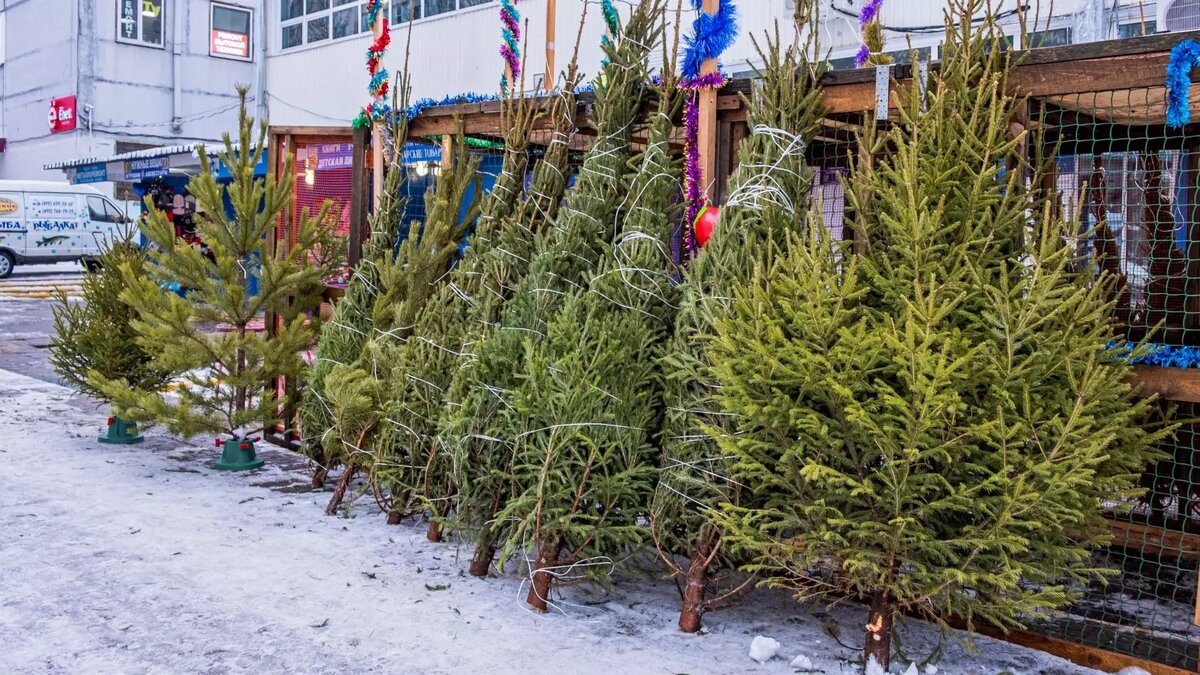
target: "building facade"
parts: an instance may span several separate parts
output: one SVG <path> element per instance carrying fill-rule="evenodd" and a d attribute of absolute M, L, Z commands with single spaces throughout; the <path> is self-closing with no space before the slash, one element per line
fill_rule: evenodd
<path fill-rule="evenodd" d="M 363 55 L 371 40 L 363 0 L 275 0 L 267 7 L 268 101 L 273 125 L 337 125 L 347 123 L 367 100 Z M 393 45 L 385 64 L 395 73 L 402 65 L 408 39 L 407 22 L 413 18 L 409 53 L 414 98 L 441 98 L 467 93 L 495 93 L 503 65 L 497 53 L 499 39 L 498 0 L 390 0 Z M 1022 11 L 1026 44 L 1049 46 L 1200 28 L 1200 0 L 1057 0 L 1053 3 L 1024 0 L 993 0 L 999 22 L 1015 45 L 1022 42 Z M 890 49 L 900 63 L 909 60 L 909 44 L 925 58 L 937 58 L 943 34 L 943 15 L 950 3 L 943 0 L 884 0 L 881 18 Z M 750 35 L 761 36 L 778 22 L 787 31 L 796 0 L 742 0 L 738 5 L 742 29 L 739 39 L 724 55 L 725 70 L 735 74 L 749 74 L 758 60 Z M 822 0 L 820 28 L 822 48 L 828 50 L 835 68 L 851 68 L 861 40 L 856 16 L 865 0 Z M 547 69 L 547 0 L 523 0 L 517 5 L 526 20 L 526 89 L 540 88 Z M 558 0 L 554 28 L 555 71 L 561 71 L 571 55 L 584 0 Z M 582 70 L 590 77 L 598 71 L 602 57 L 599 41 L 604 29 L 597 1 L 592 0 L 580 48 Z M 1040 10 L 1053 9 L 1053 16 L 1037 16 Z M 630 3 L 622 1 L 617 7 L 627 12 Z"/>
<path fill-rule="evenodd" d="M 42 169 L 47 164 L 89 157 L 101 158 L 145 148 L 219 140 L 222 133 L 235 128 L 238 102 L 236 85 L 250 86 L 255 97 L 265 61 L 258 38 L 262 0 L 0 0 L 0 138 L 4 138 L 0 161 L 0 178 L 64 180 L 62 171 Z M 112 181 L 97 186 L 111 191 Z"/>

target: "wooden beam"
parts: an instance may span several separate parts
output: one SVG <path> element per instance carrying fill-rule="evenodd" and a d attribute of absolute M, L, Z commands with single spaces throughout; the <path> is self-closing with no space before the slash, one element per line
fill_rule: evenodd
<path fill-rule="evenodd" d="M 1143 395 L 1157 395 L 1162 398 L 1171 401 L 1200 403 L 1200 369 L 1182 368 L 1172 368 L 1138 365 L 1133 367 L 1134 374 L 1129 379 L 1130 384 L 1140 389 Z"/>
<path fill-rule="evenodd" d="M 698 146 L 700 167 L 702 179 L 701 184 L 710 203 L 717 203 L 717 148 L 718 138 L 717 115 L 718 91 L 712 88 L 705 88 L 698 91 L 699 113 Z M 719 10 L 719 0 L 703 0 L 701 10 L 705 15 L 714 16 Z M 718 59 L 712 58 L 702 62 L 701 75 L 709 75 L 718 72 Z"/>
<path fill-rule="evenodd" d="M 1136 549 L 1147 554 L 1163 554 L 1189 561 L 1200 561 L 1200 535 L 1165 528 L 1161 526 L 1141 524 L 1118 520 L 1108 520 L 1108 529 L 1113 538 L 1113 545 Z"/>
<path fill-rule="evenodd" d="M 355 129 L 353 135 L 353 145 L 351 187 L 351 197 L 348 250 L 347 254 L 349 267 L 354 268 L 361 259 L 363 243 L 367 235 L 367 178 L 366 155 L 368 148 L 368 134 L 366 129 Z"/>
<path fill-rule="evenodd" d="M 548 92 L 553 91 L 555 80 L 556 26 L 556 0 L 547 0 L 546 19 L 546 61 L 545 78 L 543 84 L 543 89 Z"/>

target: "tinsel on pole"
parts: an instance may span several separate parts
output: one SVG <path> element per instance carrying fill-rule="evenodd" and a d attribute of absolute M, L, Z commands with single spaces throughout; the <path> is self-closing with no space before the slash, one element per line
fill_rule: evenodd
<path fill-rule="evenodd" d="M 516 6 L 517 0 L 500 0 L 500 16 L 503 26 L 502 35 L 504 43 L 500 48 L 500 53 L 506 63 L 506 69 L 501 79 L 501 91 L 506 97 L 509 93 L 511 88 L 519 79 L 521 74 L 520 25 L 520 13 Z"/>
<path fill-rule="evenodd" d="M 390 31 L 386 17 L 379 16 L 383 6 L 383 0 L 369 0 L 366 10 L 367 25 L 374 27 L 377 21 L 382 22 L 382 30 L 365 54 L 369 76 L 368 92 L 373 99 L 360 113 L 353 123 L 356 128 L 363 128 L 388 119 L 392 112 L 387 100 L 389 89 L 389 74 L 382 61 L 390 44 Z"/>
<path fill-rule="evenodd" d="M 861 68 L 869 65 L 882 65 L 892 62 L 889 56 L 882 54 L 885 43 L 882 24 L 879 16 L 883 0 L 868 0 L 859 13 L 859 24 L 863 39 L 863 43 L 855 57 L 855 66 Z"/>
<path fill-rule="evenodd" d="M 726 76 L 720 72 L 702 73 L 705 62 L 717 59 L 737 39 L 737 8 L 732 0 L 720 0 L 716 13 L 711 15 L 701 12 L 693 24 L 692 35 L 686 36 L 682 67 L 683 78 L 679 87 L 687 92 L 684 114 L 685 128 L 685 160 L 684 175 L 686 207 L 683 229 L 681 258 L 686 263 L 698 249 L 692 225 L 705 204 L 704 180 L 699 147 L 700 125 L 699 92 L 708 89 L 718 89 L 726 83 Z M 703 0 L 692 0 L 693 9 L 700 11 Z"/>

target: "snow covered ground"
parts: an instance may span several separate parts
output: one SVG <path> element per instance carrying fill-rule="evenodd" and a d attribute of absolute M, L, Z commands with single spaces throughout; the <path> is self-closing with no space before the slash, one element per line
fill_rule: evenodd
<path fill-rule="evenodd" d="M 856 609 L 798 605 L 782 593 L 760 591 L 738 608 L 706 617 L 706 635 L 684 635 L 675 630 L 675 586 L 663 580 L 627 581 L 609 593 L 572 591 L 558 599 L 562 612 L 539 617 L 524 609 L 520 578 L 473 579 L 465 574 L 469 548 L 426 543 L 423 525 L 387 526 L 372 504 L 357 503 L 345 518 L 322 516 L 326 493 L 307 491 L 302 460 L 281 450 L 263 450 L 269 467 L 250 474 L 225 474 L 211 469 L 216 451 L 152 433 L 141 446 L 106 446 L 95 442 L 105 413 L 62 387 L 0 370 L 0 556 L 0 673 L 459 673 L 588 674 L 860 673 L 856 650 L 838 646 L 822 625 L 837 623 L 843 643 L 860 644 L 864 616 Z M 952 638 L 930 674 L 1082 675 L 1098 673 L 1049 656 L 980 637 L 973 655 Z M 939 641 L 937 630 L 909 621 L 901 641 L 910 657 L 924 659 Z M 748 657 L 752 640 L 760 635 L 779 641 L 778 655 L 762 664 Z"/>

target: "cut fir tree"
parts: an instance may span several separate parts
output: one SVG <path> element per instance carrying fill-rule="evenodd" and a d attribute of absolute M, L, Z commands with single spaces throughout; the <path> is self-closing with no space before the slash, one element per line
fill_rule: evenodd
<path fill-rule="evenodd" d="M 118 237 L 105 244 L 98 259 L 99 270 L 84 277 L 80 301 L 73 301 L 61 290 L 56 297 L 53 311 L 55 334 L 51 341 L 51 363 L 57 375 L 65 382 L 88 396 L 106 400 L 105 392 L 94 384 L 99 381 L 123 380 L 136 390 L 155 392 L 162 390 L 174 374 L 155 366 L 150 355 L 140 344 L 133 324 L 139 315 L 120 298 L 126 287 L 126 273 L 142 280 L 147 274 L 146 255 L 134 240 L 134 231 L 131 227 L 120 232 Z M 140 442 L 136 424 L 115 416 L 109 419 L 107 433 L 98 440 L 105 443 L 125 444 Z"/>
<path fill-rule="evenodd" d="M 266 151 L 267 122 L 261 121 L 258 131 L 247 111 L 242 89 L 237 143 L 226 133 L 224 150 L 217 155 L 232 174 L 232 181 L 224 188 L 216 182 L 206 151 L 200 149 L 201 170 L 188 186 L 198 203 L 197 232 L 210 249 L 211 257 L 179 240 L 163 212 L 152 209 L 143 232 L 152 244 L 147 275 L 131 264 L 122 267 L 127 287 L 120 298 L 137 313 L 134 325 L 141 348 L 151 356 L 152 367 L 180 375 L 181 381 L 173 394 L 137 389 L 127 379 L 98 373 L 93 385 L 110 399 L 121 417 L 163 424 L 170 432 L 186 437 L 205 433 L 229 435 L 217 441 L 225 450 L 217 468 L 245 471 L 262 465 L 254 454 L 254 434 L 278 423 L 281 408 L 274 392 L 263 385 L 276 377 L 297 378 L 303 370 L 302 351 L 312 344 L 314 332 L 305 312 L 316 307 L 297 307 L 295 301 L 323 281 L 330 271 L 311 265 L 309 253 L 318 239 L 318 228 L 327 215 L 328 205 L 314 219 L 306 215 L 298 221 L 291 244 L 272 255 L 262 252 L 274 234 L 281 213 L 293 205 L 293 182 L 255 176 L 254 169 Z M 251 324 L 270 312 L 285 317 L 271 336 L 252 329 Z M 167 289 L 173 282 L 188 290 L 183 298 Z M 291 176 L 292 158 L 288 157 L 282 176 Z M 232 213 L 226 213 L 225 199 L 232 205 Z"/>
<path fill-rule="evenodd" d="M 437 184 L 426 194 L 427 216 L 423 222 L 413 222 L 394 259 L 378 265 L 379 290 L 373 305 L 368 339 L 354 363 L 334 366 L 329 377 L 337 376 L 340 391 L 350 394 L 344 402 L 332 391 L 326 392 L 335 419 L 351 423 L 349 429 L 335 423 L 331 432 L 333 451 L 344 469 L 325 512 L 335 514 L 356 472 L 364 469 L 380 504 L 393 520 L 404 517 L 412 509 L 412 495 L 407 490 L 387 494 L 381 487 L 407 485 L 404 474 L 417 470 L 396 439 L 409 431 L 397 420 L 405 403 L 392 388 L 362 386 L 365 380 L 387 380 L 397 361 L 398 352 L 412 334 L 418 315 L 444 282 L 458 255 L 459 244 L 478 215 L 481 188 L 478 173 L 479 159 L 469 154 L 460 134 L 451 167 L 440 175 Z M 361 419 L 338 410 L 343 404 L 359 408 L 361 396 L 376 393 L 375 410 L 379 411 L 372 424 L 363 429 Z M 398 152 L 392 161 L 398 165 L 403 160 Z"/>
<path fill-rule="evenodd" d="M 1062 222 L 1052 200 L 1023 190 L 1026 171 L 1041 185 L 1037 170 L 1015 154 L 1024 139 L 1008 134 L 1017 102 L 1005 95 L 1010 63 L 994 26 L 972 24 L 982 0 L 960 3 L 948 30 L 941 68 L 930 76 L 927 98 L 908 91 L 895 123 L 883 136 L 890 153 L 853 176 L 847 193 L 859 218 L 860 255 L 832 242 L 818 213 L 811 216 L 807 230 L 793 235 L 777 261 L 740 292 L 712 347 L 722 408 L 736 415 L 736 435 L 715 433 L 722 450 L 734 458 L 732 477 L 752 491 L 751 501 L 723 506 L 720 519 L 727 543 L 745 558 L 746 568 L 806 599 L 831 595 L 867 602 L 864 660 L 887 669 L 896 614 L 915 611 L 936 622 L 950 615 L 1009 627 L 1070 601 L 1075 587 L 1098 579 L 1089 551 L 1109 538 L 1099 504 L 1135 497 L 1138 474 L 1155 455 L 1154 443 L 1166 433 L 1145 428 L 1157 405 L 1131 392 L 1127 355 L 1112 349 L 1112 277 L 1079 272 L 1074 226 Z M 1026 170 L 999 172 L 1011 157 Z"/>
<path fill-rule="evenodd" d="M 537 221 L 530 216 L 556 211 L 566 185 L 567 134 L 573 126 L 574 90 L 578 84 L 577 51 L 567 69 L 565 86 L 553 95 L 542 113 L 534 102 L 522 96 L 508 99 L 502 108 L 503 124 L 507 129 L 504 162 L 495 187 L 485 199 L 480 222 L 462 259 L 450 273 L 448 282 L 427 302 L 410 337 L 397 354 L 389 382 L 397 400 L 405 401 L 394 417 L 408 432 L 398 436 L 399 454 L 411 456 L 417 470 L 393 474 L 410 484 L 386 486 L 393 492 L 408 492 L 431 515 L 427 536 L 432 541 L 440 541 L 457 486 L 453 449 L 439 434 L 443 413 L 454 376 L 475 343 L 499 318 L 512 286 L 525 272 Z M 529 166 L 529 142 L 534 122 L 543 114 L 555 122 L 556 129 L 527 191 L 524 180 Z"/>
<path fill-rule="evenodd" d="M 503 482 L 512 464 L 514 430 L 511 399 L 521 373 L 527 344 L 545 335 L 546 324 L 567 293 L 585 286 L 595 265 L 613 238 L 618 205 L 627 193 L 627 165 L 631 152 L 632 129 L 643 100 L 648 76 L 648 55 L 661 36 L 662 0 L 640 0 L 619 38 L 603 47 L 609 60 L 595 86 L 594 117 L 597 135 L 582 164 L 574 191 L 567 196 L 567 204 L 553 223 L 544 226 L 527 274 L 516 286 L 499 327 L 475 348 L 469 366 L 460 372 L 465 381 L 455 384 L 462 394 L 447 426 L 457 435 L 447 437 L 467 444 L 472 439 L 485 440 L 480 453 L 463 469 L 471 475 L 467 482 L 482 478 L 488 485 L 465 491 L 460 501 L 471 514 L 498 513 L 511 489 Z M 479 530 L 474 568 L 489 560 L 505 529 L 500 525 Z M 482 523 L 494 523 L 494 518 L 483 516 Z"/>
<path fill-rule="evenodd" d="M 322 487 L 338 453 L 332 433 L 334 427 L 333 412 L 326 389 L 325 381 L 334 366 L 353 364 L 359 357 L 370 334 L 372 312 L 380 287 L 380 268 L 392 264 L 399 241 L 407 200 L 405 196 L 406 169 L 390 160 L 385 168 L 384 189 L 377 206 L 369 217 L 370 235 L 347 287 L 345 296 L 338 302 L 329 321 L 322 328 L 316 351 L 316 362 L 306 370 L 299 413 L 304 452 L 316 464 L 312 487 Z M 407 75 L 403 75 L 394 89 L 398 98 L 393 100 L 393 110 L 406 110 L 409 90 Z M 407 138 L 408 121 L 406 115 L 396 115 L 390 133 L 393 139 Z"/>
<path fill-rule="evenodd" d="M 647 146 L 627 197 L 620 206 L 621 233 L 603 257 L 586 290 L 573 292 L 548 324 L 546 338 L 527 348 L 526 371 L 514 398 L 515 416 L 523 428 L 514 438 L 516 458 L 509 479 L 514 493 L 496 519 L 512 529 L 501 557 L 502 561 L 524 548 L 532 552 L 534 563 L 527 603 L 538 611 L 547 611 L 552 579 L 573 576 L 563 572 L 577 567 L 580 578 L 605 579 L 612 566 L 584 564 L 589 560 L 616 559 L 648 537 L 643 520 L 656 483 L 659 457 L 655 444 L 662 413 L 660 357 L 673 322 L 675 291 L 671 276 L 671 236 L 680 216 L 681 161 L 669 148 L 679 101 L 674 78 L 668 74 L 659 85 L 659 106 L 652 119 Z"/>
<path fill-rule="evenodd" d="M 685 581 L 679 627 L 686 632 L 699 632 L 704 612 L 738 597 L 744 585 L 735 575 L 737 565 L 723 545 L 721 529 L 712 519 L 713 510 L 725 503 L 739 504 L 749 496 L 729 474 L 729 462 L 706 430 L 731 431 L 732 419 L 713 397 L 714 379 L 706 349 L 715 335 L 714 321 L 726 315 L 735 290 L 748 282 L 755 269 L 767 263 L 773 242 L 780 242 L 788 232 L 802 226 L 810 194 L 813 173 L 805 159 L 805 150 L 817 131 L 822 118 L 821 91 L 817 84 L 825 65 L 811 63 L 806 54 L 817 51 L 813 43 L 785 48 L 777 32 L 760 53 L 764 66 L 748 104 L 751 135 L 739 145 L 739 168 L 731 178 L 729 196 L 718 230 L 685 271 L 681 281 L 681 301 L 669 347 L 663 358 L 666 407 L 662 441 L 664 462 L 651 513 L 652 531 L 661 556 L 673 573 Z"/>

